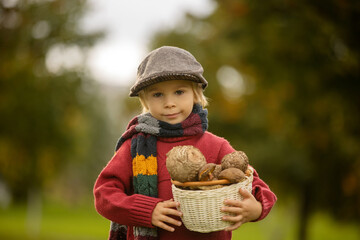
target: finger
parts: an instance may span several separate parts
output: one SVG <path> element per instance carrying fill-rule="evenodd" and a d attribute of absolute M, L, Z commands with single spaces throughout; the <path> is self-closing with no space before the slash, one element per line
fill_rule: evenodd
<path fill-rule="evenodd" d="M 158 223 L 154 224 L 154 226 L 158 227 L 170 232 L 174 232 L 175 230 L 176 229 L 168 225 L 163 222 L 156 222 Z"/>
<path fill-rule="evenodd" d="M 228 227 L 223 230 L 227 231 L 233 231 L 239 228 L 242 224 L 243 223 L 239 222 L 235 224 Z"/>
<path fill-rule="evenodd" d="M 221 208 L 221 211 L 224 212 L 237 215 L 241 214 L 243 212 L 242 208 L 236 207 L 227 207 L 225 206 Z"/>
<path fill-rule="evenodd" d="M 162 223 L 163 222 L 167 224 L 171 224 L 177 226 L 181 226 L 182 222 L 177 220 L 173 218 L 168 216 L 164 216 L 162 219 Z"/>
<path fill-rule="evenodd" d="M 166 201 L 164 202 L 159 203 L 161 207 L 160 209 L 160 213 L 166 215 L 172 215 L 181 217 L 182 215 L 182 213 L 176 209 L 179 207 L 179 203 L 177 202 Z"/>
<path fill-rule="evenodd" d="M 225 200 L 224 203 L 224 205 L 229 206 L 238 207 L 242 207 L 242 202 L 238 200 Z"/>
<path fill-rule="evenodd" d="M 163 216 L 158 220 L 153 224 L 153 225 L 161 228 L 167 231 L 173 232 L 174 230 L 175 232 L 175 228 L 169 225 L 170 224 L 176 226 L 181 226 L 182 222 L 180 221 L 178 221 L 170 217 L 164 216 Z"/>
<path fill-rule="evenodd" d="M 171 210 L 171 211 L 175 211 L 180 212 L 176 210 L 178 209 L 177 208 L 181 205 L 180 204 L 176 202 L 171 202 L 166 201 L 162 202 L 159 202 L 158 205 L 160 209 L 161 213 L 166 213 L 166 211 Z M 174 214 L 177 215 L 179 214 Z"/>
<path fill-rule="evenodd" d="M 239 193 L 245 200 L 245 198 L 249 198 L 252 197 L 252 194 L 248 191 L 244 189 L 240 188 L 239 189 Z"/>
<path fill-rule="evenodd" d="M 173 200 L 170 200 L 162 202 L 163 206 L 167 208 L 177 208 L 181 205 L 180 204 L 179 202 L 174 202 Z"/>
<path fill-rule="evenodd" d="M 241 215 L 238 215 L 234 216 L 223 216 L 222 219 L 224 221 L 235 223 L 241 222 L 242 224 L 244 221 L 243 216 Z"/>
<path fill-rule="evenodd" d="M 182 216 L 182 212 L 179 211 L 175 209 L 171 208 L 163 208 L 161 212 L 162 214 L 167 215 L 172 215 L 180 217 Z"/>

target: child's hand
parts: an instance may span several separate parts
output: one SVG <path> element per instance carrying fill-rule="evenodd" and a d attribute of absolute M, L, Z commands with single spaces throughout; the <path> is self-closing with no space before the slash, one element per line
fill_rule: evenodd
<path fill-rule="evenodd" d="M 179 226 L 183 223 L 182 222 L 175 219 L 169 216 L 169 215 L 178 216 L 182 216 L 182 212 L 175 210 L 177 209 L 174 208 L 179 207 L 179 203 L 172 200 L 168 200 L 163 202 L 159 202 L 154 209 L 153 213 L 152 214 L 152 224 L 165 230 L 172 232 L 176 229 L 168 225 L 169 224 Z"/>
<path fill-rule="evenodd" d="M 259 218 L 262 212 L 262 207 L 261 203 L 257 201 L 253 195 L 247 191 L 239 188 L 239 192 L 243 197 L 243 201 L 231 200 L 224 200 L 224 204 L 228 206 L 221 207 L 221 211 L 229 213 L 236 215 L 234 216 L 226 215 L 228 216 L 223 216 L 222 220 L 231 222 L 235 222 L 233 225 L 225 229 L 225 231 L 232 231 L 240 227 L 242 224 Z"/>

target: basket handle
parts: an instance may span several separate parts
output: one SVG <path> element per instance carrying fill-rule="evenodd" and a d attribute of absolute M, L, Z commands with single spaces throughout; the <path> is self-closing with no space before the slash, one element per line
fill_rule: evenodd
<path fill-rule="evenodd" d="M 206 181 L 188 182 L 180 182 L 175 180 L 171 180 L 172 184 L 173 184 L 177 186 L 183 187 L 198 186 L 202 186 L 219 185 L 230 184 L 229 180 L 223 179 L 222 180 Z"/>

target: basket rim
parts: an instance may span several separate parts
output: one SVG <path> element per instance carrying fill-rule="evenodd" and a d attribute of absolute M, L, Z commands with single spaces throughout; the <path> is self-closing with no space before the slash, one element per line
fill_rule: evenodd
<path fill-rule="evenodd" d="M 197 186 L 202 186 L 221 185 L 226 185 L 231 184 L 231 182 L 225 179 L 208 181 L 198 181 L 186 182 L 182 182 L 171 179 L 171 183 L 176 186 L 184 187 Z M 247 166 L 250 171 L 250 176 L 245 176 L 245 179 L 238 183 L 244 182 L 251 178 L 253 176 L 254 170 L 251 166 Z"/>
<path fill-rule="evenodd" d="M 193 196 L 197 196 L 202 195 L 205 197 L 207 195 L 214 193 L 218 193 L 222 195 L 226 189 L 226 191 L 227 191 L 231 189 L 235 189 L 241 187 L 243 187 L 249 184 L 252 184 L 253 180 L 253 176 L 251 175 L 252 176 L 246 178 L 244 181 L 228 185 L 224 185 L 223 187 L 214 189 L 199 190 L 187 189 L 183 189 L 173 184 L 172 185 L 172 190 L 174 195 L 174 192 L 180 193 L 187 197 Z"/>
<path fill-rule="evenodd" d="M 192 186 L 203 186 L 220 185 L 230 184 L 230 182 L 228 180 L 224 179 L 220 180 L 208 181 L 203 181 L 185 182 L 181 182 L 174 180 L 171 179 L 171 183 L 177 186 L 185 187 Z"/>

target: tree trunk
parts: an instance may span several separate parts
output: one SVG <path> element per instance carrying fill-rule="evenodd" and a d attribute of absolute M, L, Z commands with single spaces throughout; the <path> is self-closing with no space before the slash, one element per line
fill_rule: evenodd
<path fill-rule="evenodd" d="M 42 199 L 40 190 L 32 188 L 31 187 L 28 191 L 27 208 L 27 219 L 26 224 L 28 236 L 32 238 L 36 238 L 39 236 L 41 228 L 42 214 Z"/>
<path fill-rule="evenodd" d="M 309 184 L 304 184 L 303 188 L 302 189 L 302 193 L 300 205 L 299 233 L 298 239 L 301 240 L 306 240 L 308 236 L 307 237 L 308 229 L 308 223 L 310 214 L 311 202 L 311 185 Z"/>

